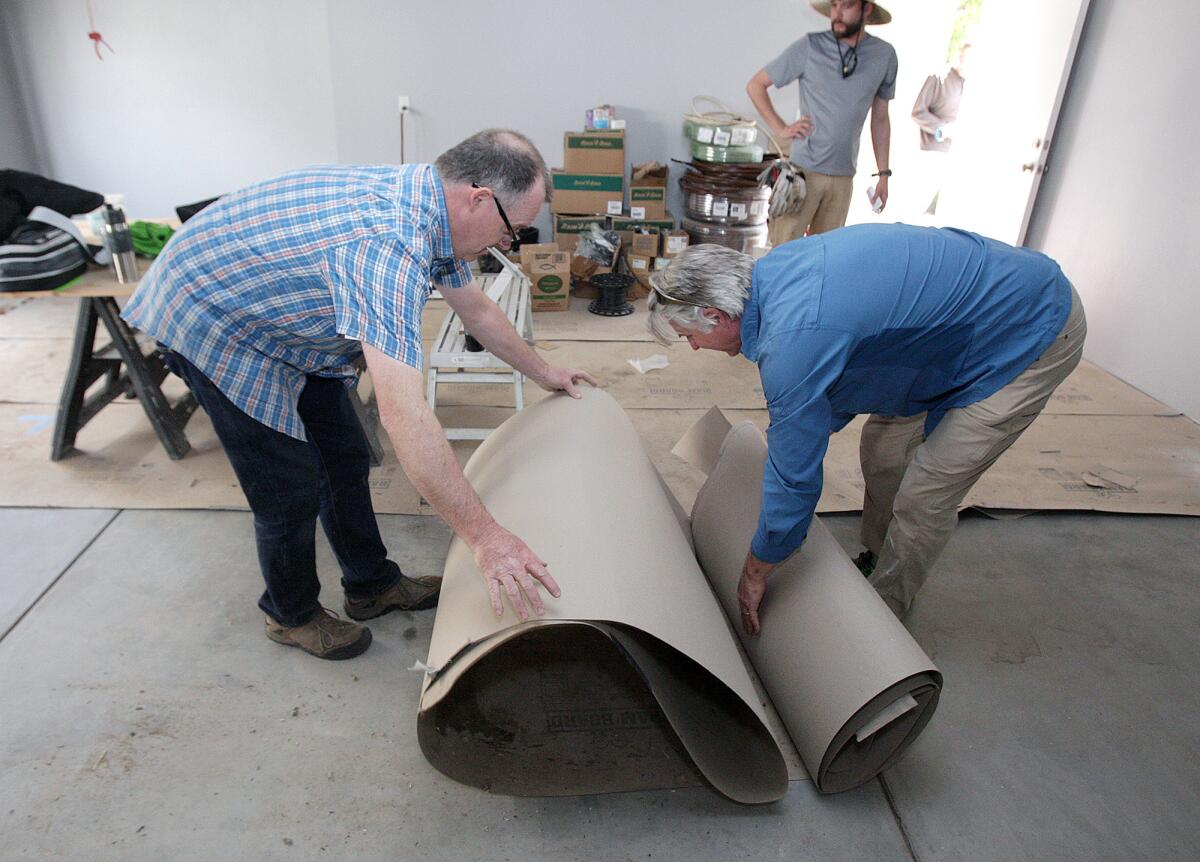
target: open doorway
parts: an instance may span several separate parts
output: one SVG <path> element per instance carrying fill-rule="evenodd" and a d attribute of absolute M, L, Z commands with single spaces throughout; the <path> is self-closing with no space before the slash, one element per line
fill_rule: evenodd
<path fill-rule="evenodd" d="M 847 223 L 894 222 L 961 227 L 1014 244 L 1023 242 L 1039 181 L 1046 168 L 1050 143 L 1089 0 L 882 0 L 893 16 L 892 23 L 871 31 L 894 45 L 900 62 L 895 98 L 891 104 L 890 199 L 883 214 L 872 213 L 865 191 L 876 168 L 867 123 L 862 140 L 854 197 Z M 928 113 L 914 119 L 914 107 L 927 107 L 931 90 L 946 102 L 956 102 L 953 121 L 944 125 L 935 141 Z"/>

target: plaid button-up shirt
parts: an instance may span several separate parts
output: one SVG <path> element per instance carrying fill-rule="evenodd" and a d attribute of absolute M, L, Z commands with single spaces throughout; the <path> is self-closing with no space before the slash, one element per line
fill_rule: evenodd
<path fill-rule="evenodd" d="M 414 368 L 423 368 L 420 317 L 433 282 L 444 288 L 458 288 L 472 280 L 467 263 L 453 258 L 449 221 L 441 181 L 431 165 L 319 166 L 302 169 L 225 196 L 188 222 L 153 263 L 121 315 L 130 323 L 190 360 L 240 409 L 263 424 L 302 441 L 307 437 L 296 406 L 308 374 L 344 378 L 353 386 L 357 375 L 354 365 L 364 343 Z"/>

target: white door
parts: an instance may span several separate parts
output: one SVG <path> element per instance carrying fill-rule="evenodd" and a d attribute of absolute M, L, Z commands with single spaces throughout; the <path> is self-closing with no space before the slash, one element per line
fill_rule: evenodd
<path fill-rule="evenodd" d="M 977 30 L 973 35 L 968 73 L 953 140 L 948 177 L 937 205 L 937 223 L 961 227 L 1017 245 L 1024 240 L 1035 195 L 1047 165 L 1054 129 L 1080 34 L 1090 0 L 985 0 Z"/>

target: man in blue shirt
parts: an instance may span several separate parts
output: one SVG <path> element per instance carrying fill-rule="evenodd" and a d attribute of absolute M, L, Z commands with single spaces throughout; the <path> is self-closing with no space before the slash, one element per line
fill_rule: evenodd
<path fill-rule="evenodd" d="M 744 626 L 751 635 L 759 632 L 759 608 L 770 572 L 802 544 L 822 490 L 822 462 L 830 436 L 859 413 L 872 414 L 863 430 L 860 454 L 866 486 L 863 520 L 864 564 L 875 558 L 871 582 L 892 610 L 903 617 L 956 525 L 958 507 L 974 483 L 1040 413 L 1054 390 L 1079 363 L 1087 325 L 1079 298 L 1055 262 L 1041 254 L 961 231 L 892 224 L 855 226 L 781 245 L 757 262 L 739 252 L 713 245 L 692 246 L 652 279 L 650 326 L 664 344 L 682 335 L 692 347 L 743 355 L 758 364 L 770 417 L 760 519 L 738 586 Z"/>
<path fill-rule="evenodd" d="M 528 618 L 525 601 L 542 614 L 538 582 L 556 597 L 560 593 L 543 560 L 491 517 L 465 478 L 424 396 L 420 320 L 426 299 L 435 283 L 470 331 L 486 348 L 545 388 L 577 396 L 578 381 L 596 382 L 584 371 L 547 365 L 516 333 L 499 307 L 474 285 L 466 262 L 515 238 L 514 226 L 530 225 L 552 192 L 545 163 L 528 138 L 509 130 L 486 130 L 453 147 L 432 165 L 320 166 L 302 169 L 225 196 L 184 225 L 146 274 L 122 316 L 162 344 L 165 364 L 186 381 L 210 417 L 253 511 L 259 562 L 267 586 L 259 602 L 270 639 L 330 660 L 360 655 L 372 641 L 367 626 L 339 619 L 321 606 L 315 562 L 315 524 L 319 517 L 342 570 L 346 613 L 360 621 L 394 610 L 430 608 L 438 600 L 440 577 L 407 578 L 388 557 L 375 521 L 368 485 L 369 449 L 347 394 L 357 380 L 356 361 L 364 357 L 373 379 L 383 425 L 409 479 L 472 549 L 499 617 L 503 590 L 521 619 Z"/>

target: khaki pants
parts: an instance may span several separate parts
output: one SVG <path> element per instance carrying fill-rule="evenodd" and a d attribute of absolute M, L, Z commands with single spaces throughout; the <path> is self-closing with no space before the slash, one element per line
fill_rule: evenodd
<path fill-rule="evenodd" d="M 1059 335 L 1031 365 L 1007 385 L 983 401 L 949 411 L 926 440 L 922 434 L 925 413 L 910 417 L 871 416 L 862 430 L 859 454 L 866 486 L 861 531 L 862 543 L 878 557 L 870 582 L 898 616 L 906 613 L 957 524 L 958 508 L 977 480 L 1016 440 L 1042 410 L 1056 388 L 1079 364 L 1086 332 L 1086 319 L 1078 296 L 1072 288 L 1072 309 Z"/>
<path fill-rule="evenodd" d="M 804 173 L 806 182 L 806 194 L 801 210 L 797 213 L 770 217 L 769 223 L 769 240 L 774 247 L 805 235 L 806 230 L 815 235 L 829 231 L 844 225 L 848 214 L 853 186 L 853 177 L 825 175 L 806 169 Z"/>

